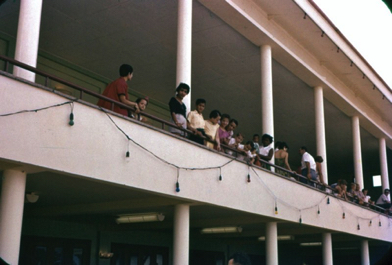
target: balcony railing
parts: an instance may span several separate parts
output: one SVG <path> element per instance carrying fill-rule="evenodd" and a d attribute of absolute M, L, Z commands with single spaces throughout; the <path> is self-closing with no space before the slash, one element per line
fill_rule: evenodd
<path fill-rule="evenodd" d="M 51 80 L 58 82 L 77 91 L 79 95 L 78 100 L 82 100 L 85 94 L 92 96 L 98 100 L 102 99 L 111 103 L 111 110 L 113 110 L 115 105 L 133 112 L 134 110 L 129 106 L 82 87 L 55 76 L 23 63 L 2 55 L 0 55 L 0 60 L 4 62 L 4 72 L 10 72 L 10 66 L 13 65 L 35 73 L 36 74 L 44 77 L 44 84 L 47 88 L 50 81 Z M 287 178 L 291 178 L 303 184 L 317 189 L 325 194 L 334 195 L 335 190 L 327 185 L 323 185 L 312 180 L 309 180 L 305 177 L 301 175 L 270 163 L 267 161 L 259 160 L 264 164 L 287 173 L 284 175 L 278 175 Z M 170 122 L 146 113 L 140 113 L 140 115 L 144 116 L 156 122 L 162 130 L 164 130 L 169 127 L 175 127 L 175 129 L 183 131 L 185 136 L 193 134 L 191 131 L 181 128 Z M 368 204 L 362 205 L 356 204 L 359 206 L 376 211 L 383 214 L 386 210 L 376 205 Z M 232 156 L 236 157 L 242 153 L 238 150 L 226 145 L 222 145 L 222 149 L 231 152 Z M 357 198 L 349 195 L 347 200 L 353 203 L 357 203 Z M 268 170 L 267 169 L 254 165 L 250 165 L 264 170 Z M 215 143 L 204 137 L 200 137 L 206 140 Z M 113 112 L 113 114 L 118 115 L 118 114 Z"/>

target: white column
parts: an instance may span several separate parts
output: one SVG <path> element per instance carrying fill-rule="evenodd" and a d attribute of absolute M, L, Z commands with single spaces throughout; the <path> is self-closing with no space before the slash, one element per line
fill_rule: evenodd
<path fill-rule="evenodd" d="M 20 9 L 18 25 L 16 44 L 15 55 L 15 59 L 31 66 L 36 67 L 37 61 L 40 26 L 41 20 L 42 0 L 22 0 L 20 4 Z M 35 81 L 35 74 L 19 68 L 15 66 L 14 71 L 15 75 L 23 78 L 33 82 Z"/>
<path fill-rule="evenodd" d="M 323 260 L 323 265 L 332 265 L 333 263 L 333 259 L 332 242 L 331 233 L 323 233 L 322 236 L 322 242 Z"/>
<path fill-rule="evenodd" d="M 176 84 L 177 87 L 180 82 L 185 83 L 191 86 L 191 68 L 192 36 L 192 0 L 178 0 L 178 21 L 177 44 L 177 61 Z M 189 95 L 184 98 L 183 102 L 187 108 L 187 112 L 189 112 L 191 107 L 191 92 Z M 192 92 L 192 86 L 191 89 Z"/>
<path fill-rule="evenodd" d="M 0 255 L 8 264 L 18 264 L 20 245 L 23 214 L 25 193 L 26 177 L 26 173 L 18 170 L 5 170 L 3 173 L 3 177 L 1 193 L 0 212 Z"/>
<path fill-rule="evenodd" d="M 315 129 L 316 133 L 317 153 L 316 155 L 322 156 L 324 161 L 322 164 L 322 172 L 324 179 L 325 183 L 328 183 L 327 166 L 326 142 L 325 129 L 324 105 L 323 88 L 319 86 L 314 88 L 315 110 L 315 123 L 316 127 Z"/>
<path fill-rule="evenodd" d="M 277 222 L 267 222 L 266 225 L 266 264 L 269 265 L 277 265 L 278 263 L 278 249 L 277 228 Z"/>
<path fill-rule="evenodd" d="M 390 189 L 389 186 L 388 166 L 387 153 L 386 146 L 386 142 L 385 138 L 380 138 L 379 141 L 379 147 L 380 165 L 381 173 L 382 187 L 383 191 L 386 189 Z"/>
<path fill-rule="evenodd" d="M 274 137 L 274 126 L 273 103 L 273 96 L 272 73 L 272 48 L 268 45 L 262 45 L 260 49 L 261 51 L 261 96 L 262 118 L 262 134 L 267 133 Z M 274 164 L 274 157 L 268 162 Z M 274 168 L 271 169 L 274 171 Z"/>
<path fill-rule="evenodd" d="M 361 147 L 360 130 L 359 117 L 357 116 L 353 116 L 352 119 L 353 142 L 354 162 L 355 178 L 355 182 L 359 184 L 362 188 L 364 187 L 363 178 L 362 164 Z"/>
<path fill-rule="evenodd" d="M 368 265 L 370 264 L 369 253 L 368 241 L 366 240 L 361 240 L 361 265 Z"/>
<path fill-rule="evenodd" d="M 190 210 L 190 206 L 182 204 L 180 205 L 176 205 L 174 211 L 174 224 L 173 247 L 173 265 L 185 265 L 189 263 L 189 224 Z"/>

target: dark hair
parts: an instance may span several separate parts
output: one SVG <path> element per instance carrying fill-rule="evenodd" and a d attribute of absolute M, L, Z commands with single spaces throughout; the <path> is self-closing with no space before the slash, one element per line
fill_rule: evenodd
<path fill-rule="evenodd" d="M 347 187 L 347 181 L 343 179 L 340 181 L 341 186 L 342 185 L 346 185 Z"/>
<path fill-rule="evenodd" d="M 260 137 L 259 134 L 255 134 L 254 133 L 253 138 L 256 137 Z"/>
<path fill-rule="evenodd" d="M 206 100 L 201 98 L 199 99 L 197 99 L 196 102 L 196 106 L 197 106 L 204 103 L 205 104 L 206 104 Z"/>
<path fill-rule="evenodd" d="M 233 264 L 236 265 L 251 265 L 251 263 L 250 259 L 246 253 L 242 252 L 237 252 L 233 254 L 227 259 L 229 260 L 233 259 Z"/>
<path fill-rule="evenodd" d="M 247 140 L 246 145 L 250 145 L 252 150 L 253 147 L 254 149 L 254 145 L 253 141 L 248 141 Z"/>
<path fill-rule="evenodd" d="M 119 73 L 121 77 L 124 77 L 131 73 L 133 73 L 133 69 L 131 65 L 126 64 L 122 64 L 119 69 Z"/>
<path fill-rule="evenodd" d="M 189 85 L 188 85 L 184 83 L 180 83 L 176 89 L 177 94 L 181 89 L 185 89 L 187 90 L 187 94 L 189 94 L 190 90 L 190 89 Z"/>
<path fill-rule="evenodd" d="M 306 146 L 303 146 L 299 149 L 305 150 L 307 153 L 307 149 Z"/>
<path fill-rule="evenodd" d="M 385 189 L 384 192 L 385 193 L 386 192 L 390 192 L 390 190 L 389 189 Z"/>
<path fill-rule="evenodd" d="M 320 156 L 316 156 L 315 159 L 316 162 L 322 163 L 323 162 L 323 158 Z"/>
<path fill-rule="evenodd" d="M 222 114 L 221 116 L 221 120 L 224 120 L 222 119 L 227 118 L 230 122 L 230 115 L 228 114 Z"/>
<path fill-rule="evenodd" d="M 211 112 L 209 116 L 209 118 L 218 118 L 216 117 L 221 116 L 221 114 L 219 110 L 215 110 L 211 111 Z"/>
<path fill-rule="evenodd" d="M 134 102 L 139 103 L 141 102 L 141 100 L 145 100 L 147 102 L 146 107 L 148 105 L 149 101 L 147 97 L 145 98 L 136 98 L 138 99 Z"/>
<path fill-rule="evenodd" d="M 277 143 L 276 141 L 276 146 L 279 150 L 284 149 L 285 146 L 288 150 L 288 145 L 284 142 L 282 142 L 278 141 Z"/>
<path fill-rule="evenodd" d="M 238 125 L 238 121 L 234 119 L 231 119 L 229 122 L 230 125 L 233 121 L 236 125 L 237 127 Z"/>
<path fill-rule="evenodd" d="M 236 136 L 237 138 L 239 136 L 244 137 L 242 133 L 237 133 Z"/>
<path fill-rule="evenodd" d="M 271 135 L 267 134 L 263 134 L 261 139 L 263 140 L 264 139 L 268 139 L 270 142 L 271 144 L 273 141 L 273 137 Z"/>

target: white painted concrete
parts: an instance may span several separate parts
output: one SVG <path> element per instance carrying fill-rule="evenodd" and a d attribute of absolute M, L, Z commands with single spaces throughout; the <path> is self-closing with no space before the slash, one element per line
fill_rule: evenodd
<path fill-rule="evenodd" d="M 177 45 L 177 66 L 176 85 L 182 82 L 187 84 L 191 87 L 191 65 L 192 43 L 192 1 L 186 0 L 178 0 L 178 22 Z M 191 109 L 191 92 L 183 101 L 187 108 L 188 113 Z M 191 89 L 192 92 L 192 86 Z"/>
<path fill-rule="evenodd" d="M 183 205 L 176 205 L 174 211 L 174 219 L 173 252 L 173 265 L 181 265 L 189 263 L 189 233 L 190 211 L 190 206 L 182 204 Z"/>
<path fill-rule="evenodd" d="M 28 1 L 30 0 L 22 0 L 20 4 L 20 9 L 17 34 L 15 54 L 15 59 L 31 66 L 35 67 L 37 63 L 38 50 L 40 27 L 41 20 L 42 0 Z M 15 67 L 14 72 L 15 75 L 31 81 L 35 81 L 35 74 L 33 73 L 17 67 Z"/>
<path fill-rule="evenodd" d="M 382 187 L 383 192 L 386 189 L 390 189 L 389 181 L 388 168 L 388 164 L 386 148 L 386 142 L 385 138 L 380 138 L 379 140 L 379 144 L 380 164 L 381 173 Z"/>
<path fill-rule="evenodd" d="M 274 126 L 273 103 L 273 96 L 272 73 L 272 51 L 271 47 L 267 45 L 263 45 L 260 49 L 261 53 L 261 89 L 262 91 L 261 96 L 262 118 L 262 130 L 263 134 L 266 133 L 274 136 Z"/>
<path fill-rule="evenodd" d="M 111 182 L 172 197 L 185 199 L 240 210 L 291 222 L 298 222 L 300 209 L 302 209 L 302 219 L 305 224 L 370 238 L 392 241 L 392 235 L 386 232 L 389 226 L 363 226 L 362 230 L 357 230 L 357 218 L 361 224 L 375 217 L 376 213 L 330 196 L 330 204 L 326 203 L 326 195 L 307 186 L 261 169 L 250 170 L 251 182 L 247 182 L 248 167 L 244 162 L 232 161 L 230 157 L 219 154 L 212 150 L 194 145 L 165 133 L 116 116 L 111 116 L 117 125 L 145 150 L 131 142 L 118 130 L 103 112 L 80 103 L 74 103 L 75 126 L 69 126 L 70 105 L 66 105 L 45 110 L 2 117 L 0 121 L 0 138 L 9 140 L 2 143 L 0 150 L 0 159 L 36 166 L 83 177 Z M 65 98 L 7 77 L 0 76 L 3 114 L 45 107 L 65 102 Z M 179 181 L 181 191 L 176 193 L 177 169 L 167 163 L 172 163 L 181 167 L 194 168 L 217 167 L 209 170 L 180 170 Z M 277 199 L 279 214 L 275 216 L 274 209 L 275 199 Z M 128 159 L 125 155 L 129 144 L 131 155 Z M 343 206 L 346 211 L 346 219 L 341 219 Z M 389 223 L 385 217 L 381 216 L 381 223 Z M 220 166 L 223 180 L 218 180 Z M 152 153 L 166 161 L 158 160 Z M 316 214 L 319 205 L 321 214 Z M 25 98 L 35 98 L 26 102 Z"/>
<path fill-rule="evenodd" d="M 328 183 L 327 162 L 326 140 L 325 133 L 325 126 L 324 109 L 324 105 L 323 88 L 319 86 L 314 88 L 315 110 L 315 126 L 317 150 L 317 155 L 322 156 L 323 160 L 322 167 L 322 171 L 325 183 Z"/>
<path fill-rule="evenodd" d="M 19 170 L 5 170 L 3 173 L 3 177 L 1 193 L 0 214 L 0 255 L 8 264 L 18 264 L 23 214 L 25 193 L 26 179 L 26 172 Z"/>
<path fill-rule="evenodd" d="M 260 49 L 261 59 L 261 96 L 262 118 L 262 134 L 268 134 L 274 137 L 274 119 L 273 100 L 272 67 L 272 51 L 271 46 L 267 45 L 262 45 Z M 273 156 L 269 162 L 274 164 L 275 160 Z M 274 168 L 271 169 L 274 171 Z"/>
<path fill-rule="evenodd" d="M 353 143 L 354 167 L 355 177 L 355 182 L 359 184 L 362 189 L 364 187 L 363 178 L 362 159 L 361 146 L 360 127 L 359 118 L 358 116 L 353 116 L 352 119 L 352 123 Z"/>
<path fill-rule="evenodd" d="M 269 265 L 274 265 L 278 264 L 278 243 L 277 234 L 278 236 L 277 229 L 277 222 L 267 222 L 266 225 L 266 264 Z"/>
<path fill-rule="evenodd" d="M 369 253 L 369 249 L 368 240 L 361 240 L 361 265 L 369 265 L 370 263 Z"/>
<path fill-rule="evenodd" d="M 333 257 L 332 242 L 332 238 L 331 233 L 323 233 L 322 236 L 322 242 L 323 260 L 323 265 L 333 265 Z"/>

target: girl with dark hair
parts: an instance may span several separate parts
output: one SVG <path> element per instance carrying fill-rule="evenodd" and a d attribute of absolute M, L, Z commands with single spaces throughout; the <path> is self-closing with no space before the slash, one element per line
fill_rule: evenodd
<path fill-rule="evenodd" d="M 275 151 L 275 165 L 282 167 L 288 170 L 292 171 L 288 162 L 288 155 L 289 157 L 288 151 L 287 153 L 288 148 L 287 144 L 284 142 L 279 142 L 277 146 L 278 151 Z M 275 172 L 282 175 L 287 176 L 289 175 L 288 172 L 276 168 Z"/>
<path fill-rule="evenodd" d="M 189 123 L 186 118 L 186 107 L 184 103 L 183 102 L 184 97 L 188 95 L 190 90 L 190 86 L 184 83 L 180 83 L 178 87 L 176 89 L 176 96 L 171 98 L 170 102 L 169 100 L 169 105 L 171 116 L 172 121 L 176 126 L 177 127 L 185 129 L 189 127 Z M 184 135 L 184 132 L 175 128 L 176 127 L 171 127 L 170 126 L 169 131 L 175 134 L 182 135 Z"/>

